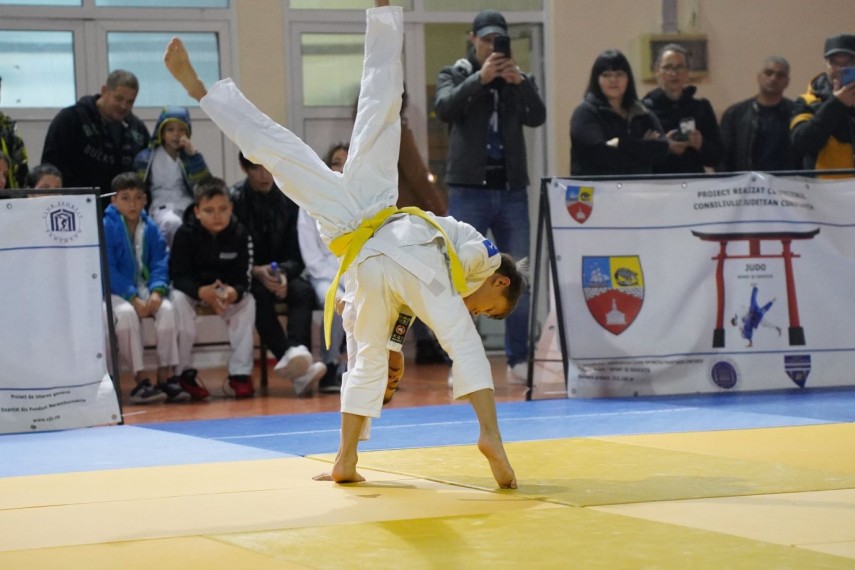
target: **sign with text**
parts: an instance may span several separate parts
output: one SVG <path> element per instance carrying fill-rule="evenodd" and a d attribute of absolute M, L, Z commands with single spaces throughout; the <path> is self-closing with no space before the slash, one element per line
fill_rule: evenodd
<path fill-rule="evenodd" d="M 851 180 L 824 181 L 776 177 L 763 173 L 745 173 L 727 177 L 690 180 L 604 181 L 552 179 L 546 188 L 557 275 L 557 295 L 565 336 L 562 340 L 570 365 L 566 373 L 570 397 L 601 397 L 855 385 L 855 300 L 848 287 L 855 282 L 855 183 Z M 582 193 L 586 197 L 583 217 L 576 206 Z"/>
<path fill-rule="evenodd" d="M 19 198 L 0 201 L 0 298 L 0 422 L 0 433 L 50 431 L 119 422 L 120 416 L 116 394 L 107 367 L 97 217 L 99 210 L 94 195 L 57 195 L 48 197 Z"/>

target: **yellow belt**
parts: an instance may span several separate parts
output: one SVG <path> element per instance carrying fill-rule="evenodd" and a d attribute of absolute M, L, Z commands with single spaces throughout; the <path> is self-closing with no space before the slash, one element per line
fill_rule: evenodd
<path fill-rule="evenodd" d="M 326 294 L 324 309 L 324 326 L 326 347 L 330 348 L 332 318 L 335 307 L 336 294 L 341 276 L 355 259 L 364 245 L 385 222 L 390 217 L 398 213 L 404 213 L 418 217 L 426 221 L 439 231 L 444 238 L 449 258 L 452 282 L 456 291 L 463 293 L 467 287 L 462 265 L 450 239 L 442 227 L 422 210 L 416 207 L 397 208 L 396 206 L 389 206 L 379 212 L 371 218 L 364 220 L 356 230 L 339 236 L 331 242 L 329 248 L 337 257 L 341 257 L 340 267 Z"/>

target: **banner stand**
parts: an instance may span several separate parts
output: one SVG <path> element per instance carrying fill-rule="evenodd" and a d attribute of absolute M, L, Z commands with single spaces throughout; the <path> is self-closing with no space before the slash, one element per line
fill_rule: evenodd
<path fill-rule="evenodd" d="M 109 294 L 109 279 L 99 191 L 92 188 L 29 189 L 1 191 L 0 226 L 0 265 L 4 274 L 16 276 L 0 283 L 0 296 L 11 301 L 0 307 L 0 343 L 4 346 L 0 365 L 0 433 L 51 431 L 123 423 L 115 336 Z"/>
<path fill-rule="evenodd" d="M 616 397 L 734 391 L 755 391 L 852 385 L 851 370 L 855 368 L 855 342 L 844 325 L 855 321 L 855 303 L 826 285 L 831 282 L 855 283 L 855 264 L 849 254 L 855 230 L 855 180 L 841 176 L 855 174 L 855 170 L 836 170 L 562 178 L 541 179 L 535 258 L 535 276 L 546 263 L 555 304 L 548 309 L 554 314 L 567 397 Z M 526 400 L 532 400 L 539 382 L 536 369 L 543 366 L 536 349 L 535 315 L 544 311 L 544 296 L 534 287 L 531 309 L 529 379 Z"/>

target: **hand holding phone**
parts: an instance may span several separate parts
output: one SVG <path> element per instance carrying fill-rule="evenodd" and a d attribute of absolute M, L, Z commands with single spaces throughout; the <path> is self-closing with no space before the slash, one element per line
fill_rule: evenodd
<path fill-rule="evenodd" d="M 494 38 L 493 43 L 493 53 L 500 53 L 509 58 L 511 57 L 510 37 L 505 35 L 499 35 Z"/>
<path fill-rule="evenodd" d="M 841 87 L 846 86 L 854 81 L 855 81 L 855 67 L 843 67 L 840 72 L 840 81 Z"/>

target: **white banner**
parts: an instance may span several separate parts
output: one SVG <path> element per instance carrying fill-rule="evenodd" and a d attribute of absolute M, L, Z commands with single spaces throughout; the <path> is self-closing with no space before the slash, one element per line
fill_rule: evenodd
<path fill-rule="evenodd" d="M 563 343 L 569 357 L 568 396 L 601 397 L 855 385 L 855 187 L 855 182 L 781 178 L 756 172 L 729 177 L 703 180 L 610 181 L 552 180 L 548 192 L 560 307 L 566 336 Z"/>
<path fill-rule="evenodd" d="M 97 217 L 100 210 L 93 195 L 58 196 L 0 200 L 0 346 L 0 433 L 56 430 L 119 422 L 120 418 L 117 399 L 106 365 Z"/>

